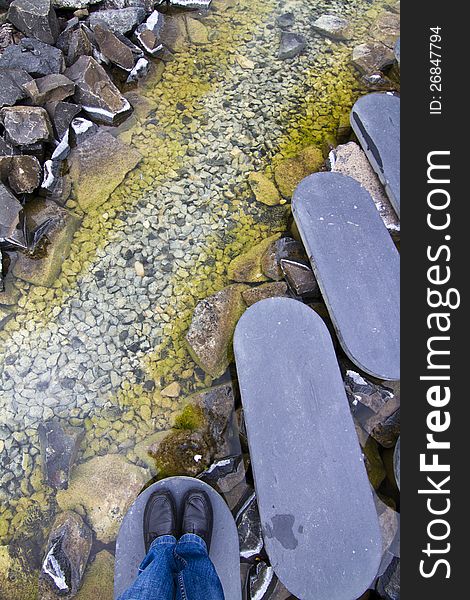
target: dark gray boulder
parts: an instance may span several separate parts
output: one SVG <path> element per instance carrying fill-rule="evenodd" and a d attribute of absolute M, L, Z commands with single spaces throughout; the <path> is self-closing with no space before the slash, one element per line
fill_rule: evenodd
<path fill-rule="evenodd" d="M 0 69 L 21 69 L 34 76 L 44 76 L 53 73 L 60 73 L 64 70 L 65 66 L 63 54 L 59 49 L 32 38 L 23 38 L 18 45 L 12 45 L 8 46 L 0 57 Z"/>
<path fill-rule="evenodd" d="M 286 280 L 290 289 L 294 295 L 307 299 L 316 299 L 320 297 L 320 289 L 314 274 L 310 266 L 303 263 L 287 259 L 281 259 L 280 264 Z"/>
<path fill-rule="evenodd" d="M 0 182 L 0 241 L 3 241 L 9 238 L 13 233 L 19 221 L 19 214 L 22 209 L 20 202 L 16 198 L 8 189 L 4 184 Z"/>
<path fill-rule="evenodd" d="M 92 542 L 92 532 L 77 513 L 70 511 L 65 511 L 58 516 L 54 522 L 48 540 L 39 578 L 39 598 L 50 600 L 58 597 L 68 599 L 73 597 L 79 590 L 89 556 Z"/>
<path fill-rule="evenodd" d="M 16 106 L 14 107 L 5 107 L 0 110 L 0 121 L 5 129 L 6 139 L 16 146 L 30 146 L 40 142 L 49 142 L 52 138 L 52 127 L 47 112 L 42 107 L 22 106 Z"/>
<path fill-rule="evenodd" d="M 31 81 L 23 87 L 35 105 L 43 105 L 48 102 L 56 102 L 61 101 L 74 94 L 75 88 L 75 84 L 69 79 L 62 74 L 51 74 Z"/>
<path fill-rule="evenodd" d="M 12 106 L 27 96 L 23 86 L 32 80 L 31 76 L 26 71 L 19 69 L 5 69 L 0 71 L 0 108 L 7 106 Z"/>
<path fill-rule="evenodd" d="M 280 44 L 278 54 L 278 58 L 282 60 L 293 58 L 301 53 L 305 49 L 306 45 L 306 39 L 301 35 L 296 33 L 288 32 L 282 32 L 281 37 Z"/>
<path fill-rule="evenodd" d="M 74 463 L 82 440 L 84 436 L 84 431 L 78 428 L 64 427 L 57 422 L 53 421 L 50 421 L 40 424 L 38 428 L 43 468 L 46 483 L 50 486 L 56 489 L 67 489 L 71 470 Z"/>
<path fill-rule="evenodd" d="M 94 28 L 94 33 L 96 41 L 99 47 L 100 52 L 105 59 L 126 71 L 131 72 L 135 64 L 135 55 L 129 44 L 123 41 L 107 26 L 101 23 L 97 23 Z"/>
<path fill-rule="evenodd" d="M 48 113 L 53 126 L 54 135 L 57 140 L 61 140 L 67 132 L 72 121 L 79 113 L 81 110 L 81 106 L 76 104 L 60 101 L 52 101 L 47 103 L 46 103 L 44 107 Z"/>
<path fill-rule="evenodd" d="M 66 66 L 70 66 L 76 62 L 81 56 L 93 56 L 94 47 L 92 42 L 93 36 L 90 30 L 76 18 L 69 21 L 66 27 L 57 40 L 56 46 L 61 49 L 64 54 Z"/>
<path fill-rule="evenodd" d="M 377 580 L 376 590 L 382 600 L 400 600 L 400 560 L 398 557 L 394 557 L 383 575 Z"/>
<path fill-rule="evenodd" d="M 242 560 L 253 561 L 261 555 L 264 545 L 261 522 L 255 493 L 253 490 L 238 512 L 235 518 L 237 526 L 240 548 L 240 556 Z"/>
<path fill-rule="evenodd" d="M 8 15 L 8 19 L 16 28 L 27 36 L 33 37 L 47 44 L 54 44 L 59 34 L 59 26 L 56 14 L 51 0 L 13 0 L 10 5 Z"/>
<path fill-rule="evenodd" d="M 77 85 L 74 98 L 90 116 L 95 122 L 109 125 L 118 125 L 128 117 L 132 111 L 132 107 L 111 80 L 105 70 L 94 58 L 82 55 L 74 65 L 66 70 L 65 75 Z"/>
<path fill-rule="evenodd" d="M 166 16 L 157 11 L 153 11 L 146 21 L 139 25 L 135 31 L 135 38 L 140 47 L 151 56 L 155 56 L 164 49 L 163 39 L 164 41 L 165 24 Z"/>
<path fill-rule="evenodd" d="M 36 157 L 27 155 L 18 155 L 12 157 L 8 177 L 8 181 L 11 188 L 16 194 L 31 194 L 40 186 L 42 178 L 42 169 L 41 164 Z"/>
<path fill-rule="evenodd" d="M 98 23 L 102 23 L 110 28 L 115 33 L 126 35 L 132 31 L 140 24 L 144 21 L 146 14 L 145 10 L 139 7 L 129 7 L 129 8 L 110 10 L 105 10 L 93 12 L 90 16 L 90 24 L 93 30 Z"/>
<path fill-rule="evenodd" d="M 285 29 L 283 28 L 288 28 L 294 25 L 295 20 L 295 16 L 293 12 L 286 12 L 288 13 L 284 13 L 276 18 L 276 23 L 280 28 Z"/>

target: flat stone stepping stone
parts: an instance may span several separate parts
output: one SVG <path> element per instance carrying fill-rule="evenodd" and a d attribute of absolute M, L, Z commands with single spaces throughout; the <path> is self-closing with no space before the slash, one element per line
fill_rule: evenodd
<path fill-rule="evenodd" d="M 114 598 L 117 599 L 134 581 L 138 574 L 138 568 L 145 555 L 142 527 L 144 510 L 149 496 L 154 492 L 160 490 L 170 490 L 174 496 L 179 510 L 183 497 L 187 491 L 194 488 L 204 490 L 210 497 L 212 504 L 214 516 L 214 522 L 210 553 L 210 557 L 216 569 L 222 584 L 226 600 L 241 600 L 241 588 L 239 546 L 236 524 L 228 507 L 220 495 L 208 485 L 201 481 L 190 477 L 172 477 L 158 482 L 152 485 L 140 494 L 125 516 L 117 538 L 114 585 Z"/>
<path fill-rule="evenodd" d="M 354 600 L 362 595 L 374 578 L 381 560 L 382 546 L 377 514 L 331 338 L 324 322 L 313 310 L 299 301 L 283 298 L 271 298 L 256 303 L 245 312 L 237 326 L 234 338 L 234 349 L 259 509 L 267 554 L 277 576 L 290 593 L 303 600 Z"/>
<path fill-rule="evenodd" d="M 400 216 L 400 97 L 387 93 L 373 93 L 361 97 L 353 106 L 350 117 L 350 122 L 355 133 L 372 166 L 384 187 L 398 216 Z"/>
<path fill-rule="evenodd" d="M 294 217 L 342 347 L 351 360 L 363 371 L 380 379 L 395 380 L 400 379 L 400 340 L 399 255 L 368 191 L 351 177 L 337 173 L 317 173 L 305 178 L 295 190 L 292 203 Z"/>

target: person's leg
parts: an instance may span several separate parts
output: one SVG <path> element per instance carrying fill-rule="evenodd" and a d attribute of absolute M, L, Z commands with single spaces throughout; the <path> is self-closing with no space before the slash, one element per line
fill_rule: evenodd
<path fill-rule="evenodd" d="M 224 595 L 222 586 L 214 566 L 209 557 L 205 541 L 197 535 L 192 533 L 186 533 L 179 540 L 175 550 L 175 560 L 177 565 L 176 584 L 176 596 L 177 600 L 224 600 Z"/>
<path fill-rule="evenodd" d="M 171 535 L 164 535 L 155 539 L 152 543 L 148 553 L 139 567 L 139 574 L 133 585 L 129 588 L 120 596 L 118 600 L 174 600 L 175 596 L 175 572 L 179 569 L 175 559 L 176 538 Z"/>

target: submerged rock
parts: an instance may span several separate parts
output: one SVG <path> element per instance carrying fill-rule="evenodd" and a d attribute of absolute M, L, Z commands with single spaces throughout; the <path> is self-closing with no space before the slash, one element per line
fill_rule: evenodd
<path fill-rule="evenodd" d="M 87 567 L 83 580 L 82 586 L 75 597 L 75 600 L 109 600 L 113 597 L 114 585 L 114 558 L 112 554 L 106 550 L 101 550 Z"/>
<path fill-rule="evenodd" d="M 295 21 L 295 16 L 293 12 L 288 12 L 281 15 L 276 18 L 276 24 L 281 28 L 288 28 L 294 25 Z"/>
<path fill-rule="evenodd" d="M 75 84 L 68 78 L 61 74 L 52 74 L 36 79 L 26 84 L 24 88 L 35 105 L 42 105 L 48 102 L 59 102 L 74 94 L 75 88 Z"/>
<path fill-rule="evenodd" d="M 341 173 L 357 180 L 371 195 L 385 225 L 393 235 L 400 231 L 400 222 L 381 183 L 362 149 L 354 142 L 350 142 L 346 144 L 338 146 L 332 153 L 332 171 Z"/>
<path fill-rule="evenodd" d="M 353 49 L 352 56 L 352 61 L 354 65 L 362 74 L 366 75 L 382 71 L 393 65 L 395 59 L 393 51 L 382 43 L 376 42 L 370 42 L 358 45 Z"/>
<path fill-rule="evenodd" d="M 276 282 L 265 283 L 265 284 L 245 290 L 242 294 L 244 300 L 248 307 L 249 306 L 263 299 L 275 297 L 290 297 L 287 286 L 285 282 L 276 281 Z"/>
<path fill-rule="evenodd" d="M 346 19 L 335 15 L 325 14 L 319 17 L 313 24 L 313 28 L 320 33 L 337 40 L 347 40 L 350 36 L 350 22 Z"/>
<path fill-rule="evenodd" d="M 240 547 L 240 558 L 247 560 L 254 560 L 261 555 L 264 545 L 261 523 L 255 492 L 253 491 L 241 508 L 236 516 L 236 521 Z"/>
<path fill-rule="evenodd" d="M 32 78 L 26 71 L 19 69 L 2 69 L 0 72 L 0 108 L 7 106 L 12 106 L 21 100 L 26 98 L 27 94 L 23 86 L 32 80 Z"/>
<path fill-rule="evenodd" d="M 232 347 L 233 335 L 236 324 L 246 308 L 241 293 L 247 287 L 243 285 L 233 284 L 199 302 L 196 307 L 186 338 L 186 342 L 191 355 L 198 365 L 206 372 L 215 378 L 220 377 L 233 359 L 233 351 Z"/>
<path fill-rule="evenodd" d="M 8 15 L 8 19 L 16 28 L 27 36 L 33 37 L 47 44 L 54 44 L 58 36 L 59 30 L 59 26 L 56 14 L 52 4 L 51 0 L 13 0 L 10 4 Z"/>
<path fill-rule="evenodd" d="M 76 84 L 76 90 L 74 96 L 75 100 L 82 105 L 83 110 L 89 114 L 96 122 L 108 125 L 117 125 L 127 118 L 132 111 L 132 107 L 111 80 L 101 65 L 94 58 L 87 56 L 81 56 L 74 65 L 65 71 L 65 75 Z"/>
<path fill-rule="evenodd" d="M 253 283 L 267 281 L 267 276 L 263 273 L 261 261 L 266 251 L 272 243 L 280 238 L 280 234 L 274 234 L 251 248 L 245 253 L 233 259 L 229 265 L 226 273 L 231 281 Z"/>
<path fill-rule="evenodd" d="M 39 599 L 44 600 L 54 600 L 58 598 L 73 598 L 79 589 L 91 549 L 92 539 L 91 531 L 78 514 L 72 511 L 65 511 L 58 516 L 54 522 L 49 537 L 46 552 L 42 564 L 39 581 Z"/>
<path fill-rule="evenodd" d="M 93 30 L 98 23 L 103 23 L 115 33 L 125 35 L 131 32 L 133 29 L 144 21 L 146 14 L 144 9 L 140 7 L 127 7 L 129 8 L 104 10 L 93 12 L 90 16 L 90 24 Z"/>
<path fill-rule="evenodd" d="M 156 451 L 149 450 L 155 461 L 158 471 L 159 478 L 183 475 L 193 477 L 197 476 L 209 466 L 211 462 L 211 448 L 207 438 L 203 433 L 199 431 L 184 430 L 174 432 L 163 440 L 158 446 Z"/>
<path fill-rule="evenodd" d="M 124 516 L 128 509 L 147 481 L 147 475 L 145 470 L 128 462 L 124 457 L 114 454 L 99 456 L 77 466 L 74 470 L 67 490 L 60 490 L 57 495 L 57 503 L 64 510 L 83 507 L 97 537 L 101 542 L 108 543 L 114 540 Z"/>
<path fill-rule="evenodd" d="M 393 49 L 394 46 L 400 35 L 400 15 L 390 12 L 383 12 L 376 20 L 371 30 L 371 37 L 376 41 L 380 42 Z"/>
<path fill-rule="evenodd" d="M 293 58 L 301 53 L 306 47 L 306 39 L 302 35 L 295 33 L 283 31 L 281 35 L 280 44 L 278 54 L 278 58 L 282 60 Z"/>
<path fill-rule="evenodd" d="M 84 437 L 84 430 L 79 428 L 63 427 L 57 422 L 53 421 L 39 424 L 38 431 L 42 458 L 43 470 L 46 482 L 50 486 L 56 489 L 67 489 L 72 467 L 76 459 L 80 445 Z"/>
<path fill-rule="evenodd" d="M 0 110 L 0 120 L 5 129 L 6 139 L 16 146 L 30 146 L 39 142 L 49 142 L 52 138 L 52 127 L 47 112 L 42 107 L 22 106 L 16 106 L 14 107 L 5 107 Z"/>
<path fill-rule="evenodd" d="M 16 45 L 11 45 L 6 48 L 0 58 L 0 69 L 20 69 L 25 71 L 34 76 L 43 76 L 54 73 L 61 73 L 65 66 L 63 54 L 59 49 L 39 41 L 33 38 L 24 38 Z"/>
<path fill-rule="evenodd" d="M 22 209 L 22 205 L 3 183 L 0 182 L 0 241 L 10 238 L 19 223 L 19 215 Z"/>
<path fill-rule="evenodd" d="M 141 160 L 140 153 L 104 131 L 100 131 L 83 140 L 71 153 L 68 160 L 74 189 L 77 200 L 82 209 L 86 211 L 97 207 L 103 204 L 118 185 L 122 182 L 125 177 Z M 103 178 L 103 173 L 106 173 L 106 178 Z"/>
<path fill-rule="evenodd" d="M 268 177 L 261 173 L 257 172 L 251 172 L 248 178 L 248 182 L 255 196 L 256 200 L 269 206 L 274 206 L 280 204 L 281 198 L 279 192 L 273 182 Z"/>
<path fill-rule="evenodd" d="M 20 252 L 12 273 L 18 278 L 33 284 L 48 287 L 52 286 L 61 272 L 63 264 L 69 253 L 73 237 L 80 224 L 80 217 L 48 200 L 26 204 L 25 211 L 29 222 L 33 223 L 36 228 L 45 223 L 49 224 L 46 235 L 47 241 L 42 252 L 44 256 L 34 258 Z"/>
<path fill-rule="evenodd" d="M 189 39 L 192 44 L 197 45 L 205 45 L 209 43 L 208 30 L 206 26 L 199 20 L 187 17 L 186 20 L 186 27 Z"/>
<path fill-rule="evenodd" d="M 16 194 L 31 194 L 40 186 L 42 178 L 42 167 L 38 159 L 35 156 L 21 155 L 11 157 L 11 161 L 8 176 L 8 181 L 11 188 Z"/>
<path fill-rule="evenodd" d="M 288 158 L 281 161 L 275 166 L 274 175 L 276 183 L 282 195 L 286 198 L 290 198 L 298 184 L 307 176 L 320 170 L 324 162 L 323 155 L 320 149 L 315 146 L 310 146 L 305 148 L 296 156 L 292 158 Z"/>

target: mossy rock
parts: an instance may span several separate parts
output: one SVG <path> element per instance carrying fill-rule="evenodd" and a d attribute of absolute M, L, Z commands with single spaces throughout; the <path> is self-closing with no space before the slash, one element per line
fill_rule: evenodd
<path fill-rule="evenodd" d="M 189 352 L 195 362 L 208 374 L 214 378 L 220 377 L 225 371 L 233 359 L 233 334 L 237 323 L 246 308 L 241 293 L 247 287 L 238 283 L 229 286 L 199 302 L 196 306 L 188 332 L 185 339 Z"/>
<path fill-rule="evenodd" d="M 274 206 L 280 204 L 281 200 L 281 197 L 278 190 L 272 180 L 271 180 L 264 174 L 257 172 L 252 172 L 248 178 L 248 182 L 254 194 L 257 201 L 269 206 Z"/>
<path fill-rule="evenodd" d="M 262 260 L 263 256 L 271 244 L 281 237 L 279 233 L 265 239 L 260 243 L 254 246 L 247 252 L 235 258 L 229 265 L 227 271 L 229 279 L 239 282 L 256 283 L 268 281 L 268 277 L 264 275 L 262 268 Z"/>
<path fill-rule="evenodd" d="M 175 429 L 194 431 L 196 430 L 200 430 L 206 427 L 207 423 L 202 406 L 191 404 L 187 404 L 184 408 L 180 415 L 176 417 L 174 425 Z"/>
<path fill-rule="evenodd" d="M 51 287 L 61 273 L 64 261 L 68 257 L 74 235 L 80 225 L 81 220 L 76 214 L 50 201 L 35 201 L 26 205 L 25 211 L 27 220 L 32 224 L 32 228 L 44 223 L 46 219 L 53 219 L 53 224 L 46 234 L 46 243 L 41 242 L 42 246 L 38 257 L 33 257 L 20 252 L 13 268 L 13 276 L 38 286 Z"/>
<path fill-rule="evenodd" d="M 75 596 L 75 600 L 112 600 L 114 587 L 114 558 L 107 550 L 103 550 L 95 556 L 93 561 L 88 566 L 85 573 L 82 587 Z"/>
<path fill-rule="evenodd" d="M 192 44 L 199 45 L 205 45 L 209 43 L 208 30 L 206 26 L 200 21 L 196 19 L 190 17 L 186 17 L 186 28 L 189 39 Z"/>
<path fill-rule="evenodd" d="M 363 448 L 365 466 L 371 483 L 374 489 L 377 490 L 380 486 L 386 476 L 386 471 L 379 452 L 378 444 L 374 439 L 369 437 Z"/>
<path fill-rule="evenodd" d="M 319 171 L 324 161 L 323 154 L 320 148 L 314 146 L 310 146 L 303 149 L 297 156 L 280 161 L 276 166 L 274 170 L 275 181 L 282 195 L 286 198 L 291 198 L 294 191 L 298 184 L 307 176 L 315 172 Z"/>

